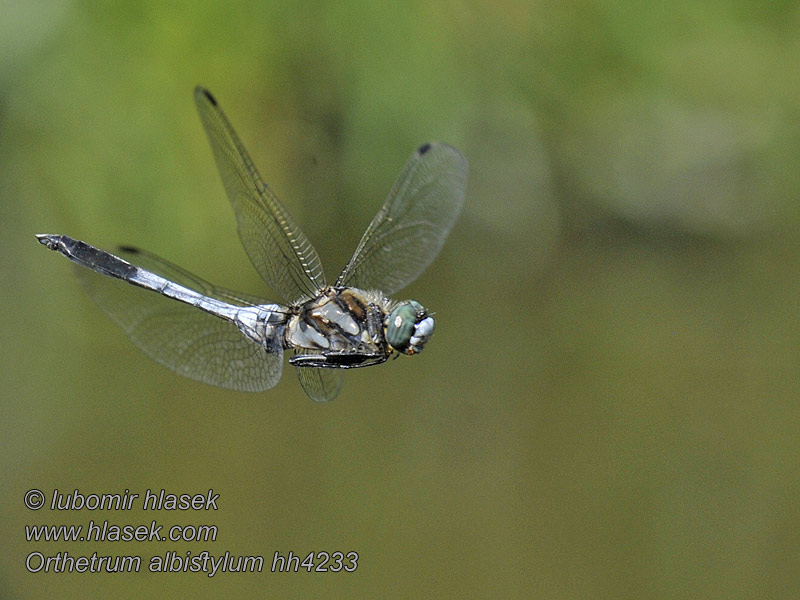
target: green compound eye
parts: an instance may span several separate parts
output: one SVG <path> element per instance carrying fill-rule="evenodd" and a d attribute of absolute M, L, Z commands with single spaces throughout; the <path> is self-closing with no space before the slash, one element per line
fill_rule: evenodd
<path fill-rule="evenodd" d="M 393 309 L 388 316 L 386 323 L 386 336 L 388 344 L 394 349 L 407 354 L 414 354 L 420 352 L 433 332 L 434 324 L 433 318 L 427 315 L 427 311 L 417 301 L 408 301 L 400 304 Z"/>

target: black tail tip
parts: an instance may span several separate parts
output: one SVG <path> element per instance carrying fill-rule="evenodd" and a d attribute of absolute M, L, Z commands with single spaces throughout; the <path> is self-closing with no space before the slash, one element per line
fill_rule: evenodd
<path fill-rule="evenodd" d="M 35 234 L 37 241 L 50 249 L 54 249 L 58 243 L 58 236 L 53 234 Z"/>

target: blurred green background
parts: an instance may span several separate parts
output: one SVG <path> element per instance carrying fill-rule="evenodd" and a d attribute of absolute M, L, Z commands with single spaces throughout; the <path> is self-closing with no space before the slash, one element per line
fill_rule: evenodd
<path fill-rule="evenodd" d="M 295 597 L 312 598 L 788 598 L 800 592 L 800 372 L 799 366 L 800 8 L 796 2 L 479 2 L 105 3 L 57 1 L 0 3 L 0 292 L 2 296 L 0 596 L 7 598 Z M 404 292 L 437 312 L 437 334 L 422 356 L 348 374 L 339 399 L 321 406 L 306 398 L 289 368 L 275 390 L 255 395 L 231 393 L 185 380 L 151 362 L 85 297 L 66 261 L 36 244 L 34 232 L 65 233 L 109 249 L 122 242 L 142 246 L 222 286 L 268 296 L 242 249 L 190 93 L 199 82 L 215 93 L 263 174 L 316 245 L 331 279 L 344 264 L 413 148 L 434 138 L 458 146 L 470 161 L 470 186 L 464 213 L 434 265 Z M 28 553 L 153 555 L 204 551 L 266 557 L 262 574 L 30 574 L 24 568 Z M 219 511 L 210 513 L 28 511 L 22 497 L 27 489 L 93 492 L 220 492 Z M 24 524 L 151 523 L 218 525 L 215 543 L 26 543 Z M 268 573 L 273 553 L 357 550 L 360 564 L 356 573 Z"/>

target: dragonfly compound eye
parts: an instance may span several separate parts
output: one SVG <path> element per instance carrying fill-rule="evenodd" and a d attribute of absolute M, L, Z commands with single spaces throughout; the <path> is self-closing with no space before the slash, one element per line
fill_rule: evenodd
<path fill-rule="evenodd" d="M 434 320 L 418 302 L 408 301 L 399 304 L 390 312 L 386 321 L 386 335 L 387 341 L 392 348 L 406 354 L 412 355 L 420 352 L 433 333 L 434 327 Z"/>

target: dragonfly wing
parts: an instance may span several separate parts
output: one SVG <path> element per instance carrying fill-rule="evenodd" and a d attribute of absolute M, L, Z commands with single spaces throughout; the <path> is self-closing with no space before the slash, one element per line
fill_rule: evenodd
<path fill-rule="evenodd" d="M 255 306 L 268 303 L 265 299 L 252 295 L 230 290 L 213 285 L 188 271 L 154 254 L 142 249 L 130 246 L 120 246 L 116 254 L 135 265 L 157 274 L 173 282 L 191 289 L 204 295 L 225 302 L 239 306 Z"/>
<path fill-rule="evenodd" d="M 253 265 L 270 288 L 286 303 L 294 301 L 303 296 L 313 297 L 318 290 L 327 285 L 317 252 L 270 188 L 262 180 L 251 159 L 230 123 L 211 94 L 202 87 L 197 87 L 194 94 L 196 105 L 210 143 L 223 184 L 236 214 L 240 239 Z"/>
<path fill-rule="evenodd" d="M 313 400 L 317 402 L 325 402 L 335 399 L 339 393 L 343 382 L 342 373 L 340 369 L 317 368 L 305 367 L 296 367 L 297 376 L 302 387 L 306 394 Z M 304 353 L 309 352 L 304 349 Z"/>
<path fill-rule="evenodd" d="M 423 145 L 415 151 L 392 188 L 385 203 L 369 225 L 354 254 L 337 280 L 336 286 L 348 286 L 364 289 L 378 289 L 390 296 L 416 279 L 429 265 L 439 253 L 462 208 L 465 196 L 468 170 L 467 161 L 459 151 L 449 145 L 434 142 Z"/>
<path fill-rule="evenodd" d="M 92 300 L 127 333 L 137 347 L 154 360 L 179 374 L 204 383 L 240 391 L 262 391 L 274 387 L 282 375 L 283 353 L 279 343 L 268 352 L 244 336 L 234 324 L 204 312 L 193 306 L 176 301 L 149 290 L 108 277 L 87 268 L 76 266 L 78 277 Z M 240 306 L 261 304 L 265 302 L 255 297 L 213 286 L 196 276 L 152 254 L 131 248 L 120 248 L 118 255 L 131 263 L 208 296 Z"/>

